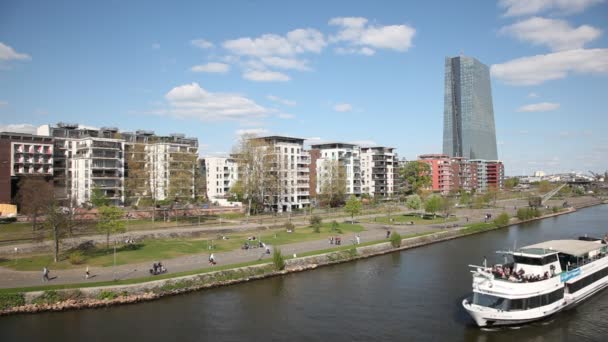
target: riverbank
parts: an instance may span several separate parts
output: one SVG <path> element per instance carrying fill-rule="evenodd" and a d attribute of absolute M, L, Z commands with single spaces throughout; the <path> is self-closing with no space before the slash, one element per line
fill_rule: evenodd
<path fill-rule="evenodd" d="M 0 291 L 0 314 L 31 313 L 45 311 L 58 311 L 133 303 L 152 300 L 165 296 L 178 294 L 213 287 L 221 286 L 308 270 L 324 266 L 361 259 L 457 238 L 500 228 L 492 224 L 476 224 L 468 227 L 446 229 L 442 231 L 416 236 L 405 237 L 398 248 L 393 247 L 390 242 L 371 242 L 367 245 L 356 246 L 344 246 L 339 250 L 309 252 L 315 254 L 287 260 L 285 270 L 276 270 L 272 264 L 265 260 L 257 264 L 214 271 L 206 270 L 200 273 L 140 283 L 78 288 L 76 284 L 69 289 L 46 289 L 46 291 L 34 291 L 34 289 L 8 289 Z M 574 209 L 557 213 L 552 213 L 529 221 L 533 221 L 577 211 Z M 513 220 L 509 225 L 518 224 L 524 222 Z M 600 200 L 595 204 L 601 204 Z"/>

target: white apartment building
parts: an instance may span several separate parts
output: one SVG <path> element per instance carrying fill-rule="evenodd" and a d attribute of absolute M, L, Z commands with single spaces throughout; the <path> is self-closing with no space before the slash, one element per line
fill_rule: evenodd
<path fill-rule="evenodd" d="M 304 150 L 304 139 L 282 136 L 268 136 L 266 137 L 254 138 L 262 140 L 274 149 L 277 159 L 277 164 L 272 172 L 277 175 L 281 184 L 281 192 L 277 198 L 271 199 L 270 203 L 273 203 L 271 209 L 278 212 L 289 212 L 293 210 L 304 208 L 310 206 L 310 172 L 309 168 L 310 164 L 310 153 Z"/>
<path fill-rule="evenodd" d="M 69 140 L 69 150 L 72 156 L 69 160 L 70 190 L 71 199 L 78 205 L 85 203 L 90 201 L 93 189 L 98 189 L 102 191 L 107 198 L 115 204 L 121 204 L 124 200 L 124 160 L 123 156 L 124 148 L 124 141 L 116 139 L 88 137 L 88 138 Z"/>
<path fill-rule="evenodd" d="M 360 148 L 358 145 L 345 143 L 325 143 L 313 145 L 310 147 L 315 150 L 319 150 L 319 157 L 316 163 L 316 184 L 310 184 L 316 187 L 316 193 L 321 195 L 323 185 L 329 175 L 327 171 L 331 162 L 338 161 L 344 168 L 346 180 L 346 196 L 354 195 L 360 197 L 362 189 L 361 170 L 361 163 Z"/>
<path fill-rule="evenodd" d="M 394 191 L 394 175 L 396 160 L 396 156 L 394 152 L 394 148 L 376 146 L 378 147 L 361 147 L 362 193 L 368 193 L 370 196 L 387 198 L 392 196 Z"/>
<path fill-rule="evenodd" d="M 221 199 L 225 199 L 228 197 L 231 187 L 235 184 L 238 179 L 238 166 L 236 160 L 232 158 L 222 157 L 205 157 L 200 160 L 201 166 L 201 171 L 206 175 L 206 181 L 207 197 L 212 201 Z"/>

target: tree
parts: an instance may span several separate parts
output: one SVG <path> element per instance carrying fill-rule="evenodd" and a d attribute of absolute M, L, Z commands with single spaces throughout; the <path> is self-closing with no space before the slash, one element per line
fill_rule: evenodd
<path fill-rule="evenodd" d="M 441 210 L 443 213 L 445 218 L 448 218 L 450 214 L 451 214 L 454 207 L 454 202 L 452 198 L 448 197 L 442 197 L 441 200 Z"/>
<path fill-rule="evenodd" d="M 145 148 L 145 144 L 137 143 L 125 145 L 125 151 L 124 155 L 125 161 L 125 179 L 124 184 L 126 201 L 131 204 L 138 205 L 143 196 L 151 199 L 153 194 L 148 187 L 151 179 L 151 171 L 148 154 Z"/>
<path fill-rule="evenodd" d="M 468 206 L 470 205 L 472 201 L 472 198 L 471 194 L 466 191 L 462 190 L 461 189 L 459 203 L 460 204 L 464 206 Z"/>
<path fill-rule="evenodd" d="M 196 152 L 190 150 L 186 147 L 179 147 L 179 149 L 169 153 L 169 180 L 167 197 L 176 199 L 195 199 L 195 180 L 197 172 L 197 165 L 198 156 Z"/>
<path fill-rule="evenodd" d="M 321 182 L 320 196 L 322 200 L 331 207 L 337 207 L 343 205 L 346 192 L 346 188 L 347 184 L 346 179 L 346 170 L 343 164 L 338 160 L 324 160 L 320 165 L 320 170 L 318 176 Z"/>
<path fill-rule="evenodd" d="M 104 193 L 100 188 L 96 186 L 92 189 L 91 194 L 90 202 L 94 207 L 99 208 L 103 206 L 106 206 L 110 204 L 110 200 L 108 199 Z"/>
<path fill-rule="evenodd" d="M 239 172 L 239 186 L 242 193 L 242 198 L 247 201 L 248 205 L 247 216 L 252 213 L 256 213 L 266 205 L 278 205 L 282 192 L 283 187 L 281 176 L 278 171 L 279 165 L 282 161 L 278 159 L 278 153 L 274 150 L 274 146 L 261 139 L 257 139 L 252 135 L 243 135 L 239 143 L 234 149 L 233 154 L 236 158 Z"/>
<path fill-rule="evenodd" d="M 45 228 L 51 230 L 53 237 L 54 244 L 53 245 L 54 258 L 54 262 L 58 262 L 59 248 L 60 240 L 69 232 L 69 228 L 71 223 L 71 216 L 69 211 L 63 210 L 56 205 L 56 203 L 51 203 L 46 209 L 45 213 L 46 219 L 44 223 Z"/>
<path fill-rule="evenodd" d="M 515 187 L 519 184 L 519 178 L 515 177 L 511 177 L 513 178 L 509 178 L 504 181 L 504 187 L 509 190 L 514 188 Z"/>
<path fill-rule="evenodd" d="M 106 235 L 106 247 L 109 248 L 109 240 L 110 234 L 121 233 L 125 231 L 125 224 L 123 220 L 123 210 L 117 207 L 113 206 L 103 206 L 98 209 L 99 218 L 96 227 L 99 232 Z"/>
<path fill-rule="evenodd" d="M 351 215 L 351 219 L 353 224 L 354 224 L 354 216 L 359 214 L 361 210 L 362 205 L 361 203 L 355 196 L 351 195 L 345 205 L 345 211 Z"/>
<path fill-rule="evenodd" d="M 322 224 L 322 219 L 320 216 L 316 215 L 310 217 L 310 224 L 312 228 L 313 226 L 313 231 L 316 233 L 320 233 L 320 229 Z"/>
<path fill-rule="evenodd" d="M 543 180 L 538 183 L 538 191 L 542 194 L 546 193 L 550 191 L 552 187 L 550 182 L 546 180 Z"/>
<path fill-rule="evenodd" d="M 422 201 L 419 195 L 415 194 L 411 195 L 409 195 L 406 200 L 406 205 L 409 209 L 417 211 L 418 210 L 422 207 Z"/>
<path fill-rule="evenodd" d="M 436 195 L 432 195 L 426 200 L 425 205 L 425 210 L 427 213 L 431 213 L 435 218 L 436 216 L 436 212 L 440 210 L 442 206 L 442 201 L 441 197 Z"/>
<path fill-rule="evenodd" d="M 21 179 L 18 184 L 19 189 L 16 197 L 20 212 L 26 214 L 32 222 L 32 231 L 35 231 L 37 227 L 37 217 L 42 214 L 54 200 L 54 193 L 53 186 L 42 177 L 38 176 L 26 176 Z"/>
<path fill-rule="evenodd" d="M 429 164 L 419 161 L 413 161 L 405 164 L 399 171 L 400 182 L 404 183 L 403 188 L 404 194 L 410 194 L 417 193 L 419 189 L 427 187 L 431 184 L 431 172 Z"/>

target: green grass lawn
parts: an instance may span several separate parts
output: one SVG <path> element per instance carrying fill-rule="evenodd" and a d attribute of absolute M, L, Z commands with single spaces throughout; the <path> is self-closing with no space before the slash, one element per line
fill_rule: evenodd
<path fill-rule="evenodd" d="M 180 239 L 146 240 L 133 246 L 118 246 L 116 256 L 116 264 L 119 265 L 169 259 L 181 256 L 201 253 L 227 251 L 239 249 L 247 239 L 247 237 L 256 234 L 229 234 L 227 240 L 219 239 Z M 56 269 L 64 269 L 83 268 L 87 265 L 101 267 L 108 267 L 114 265 L 114 256 L 113 249 L 107 250 L 102 243 L 98 248 L 84 252 L 84 259 L 82 264 L 74 265 L 68 260 L 69 252 L 62 254 L 59 262 L 54 264 L 52 254 L 37 255 L 13 259 L 0 259 L 0 266 L 22 271 L 37 271 L 46 266 Z M 291 234 L 283 230 L 275 230 L 257 236 L 261 241 L 271 245 L 283 245 L 298 242 L 322 239 L 341 232 L 345 234 L 364 231 L 363 226 L 342 223 L 338 225 L 338 232 L 331 232 L 331 223 L 324 223 L 319 234 L 315 233 L 312 228 L 296 228 Z"/>
<path fill-rule="evenodd" d="M 382 216 L 374 218 L 369 220 L 369 222 L 373 222 L 385 224 L 400 224 L 410 222 L 414 222 L 414 224 L 440 224 L 440 223 L 457 221 L 457 218 L 451 217 L 446 220 L 444 218 L 440 217 L 433 219 L 432 216 L 426 215 L 422 219 L 420 215 L 410 214 L 402 214 L 400 215 L 391 215 L 392 222 L 391 220 L 390 222 L 388 216 Z"/>

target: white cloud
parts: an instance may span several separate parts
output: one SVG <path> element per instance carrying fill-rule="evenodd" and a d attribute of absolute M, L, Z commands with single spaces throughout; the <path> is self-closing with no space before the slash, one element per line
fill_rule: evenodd
<path fill-rule="evenodd" d="M 253 128 L 249 129 L 239 129 L 234 132 L 238 136 L 249 135 L 258 136 L 265 135 L 269 133 L 269 130 L 268 130 L 264 128 Z"/>
<path fill-rule="evenodd" d="M 538 98 L 539 96 L 538 94 L 534 92 L 530 92 L 528 95 L 529 98 Z"/>
<path fill-rule="evenodd" d="M 310 70 L 309 66 L 307 61 L 294 58 L 288 58 L 273 56 L 268 57 L 261 57 L 259 61 L 266 66 L 281 69 L 292 69 L 296 70 L 305 71 Z M 265 68 L 263 66 L 256 68 L 259 69 Z"/>
<path fill-rule="evenodd" d="M 385 26 L 369 25 L 367 18 L 357 17 L 339 17 L 330 19 L 329 24 L 340 28 L 337 34 L 331 37 L 329 41 L 336 42 L 346 42 L 352 45 L 365 47 L 368 49 L 352 49 L 344 48 L 336 52 L 342 53 L 358 53 L 366 55 L 371 55 L 376 52 L 371 48 L 382 49 L 389 49 L 403 52 L 408 50 L 412 45 L 412 40 L 416 32 L 414 28 L 407 25 L 391 25 Z"/>
<path fill-rule="evenodd" d="M 287 113 L 278 113 L 277 116 L 278 118 L 283 119 L 294 119 L 295 117 L 295 115 Z"/>
<path fill-rule="evenodd" d="M 337 112 L 349 112 L 353 109 L 351 104 L 345 103 L 341 103 L 333 106 L 333 110 Z"/>
<path fill-rule="evenodd" d="M 0 125 L 0 132 L 8 132 L 21 133 L 36 134 L 37 128 L 37 127 L 30 124 L 9 124 L 7 125 Z"/>
<path fill-rule="evenodd" d="M 152 44 L 152 49 L 160 49 L 161 47 L 160 43 L 156 43 Z"/>
<path fill-rule="evenodd" d="M 267 95 L 266 98 L 272 101 L 283 105 L 290 106 L 294 106 L 297 104 L 296 101 L 286 99 L 273 95 Z"/>
<path fill-rule="evenodd" d="M 156 114 L 169 115 L 180 118 L 195 118 L 206 121 L 238 120 L 239 121 L 265 117 L 271 111 L 259 105 L 254 101 L 239 94 L 223 93 L 211 93 L 200 87 L 198 83 L 192 83 L 179 86 L 170 90 L 165 97 L 171 107 L 167 110 L 161 110 Z"/>
<path fill-rule="evenodd" d="M 542 102 L 540 103 L 525 105 L 517 109 L 518 112 L 543 112 L 556 110 L 561 107 L 559 103 Z"/>
<path fill-rule="evenodd" d="M 309 28 L 305 29 L 297 29 L 289 32 L 284 36 L 273 34 L 265 34 L 256 38 L 245 37 L 232 40 L 228 40 L 223 43 L 223 47 L 235 54 L 240 55 L 260 57 L 279 56 L 292 56 L 307 52 L 319 53 L 327 44 L 322 33 L 314 29 Z"/>
<path fill-rule="evenodd" d="M 253 81 L 264 82 L 270 82 L 277 81 L 282 82 L 289 81 L 290 77 L 284 73 L 272 71 L 256 70 L 250 70 L 243 73 L 243 78 Z"/>
<path fill-rule="evenodd" d="M 212 62 L 210 63 L 193 66 L 190 70 L 194 72 L 218 73 L 225 73 L 229 71 L 231 67 L 227 64 L 223 63 Z"/>
<path fill-rule="evenodd" d="M 375 54 L 375 50 L 372 49 L 367 47 L 358 48 L 348 47 L 338 47 L 334 49 L 335 52 L 339 54 L 359 54 L 367 56 L 371 56 Z"/>
<path fill-rule="evenodd" d="M 605 0 L 500 0 L 498 5 L 507 11 L 503 14 L 506 16 L 516 16 L 531 15 L 542 12 L 549 11 L 553 11 L 562 14 L 569 14 L 581 12 L 587 8 L 596 4 L 603 2 Z"/>
<path fill-rule="evenodd" d="M 193 39 L 195 40 L 191 40 L 190 43 L 191 45 L 202 49 L 208 49 L 213 47 L 214 45 L 214 44 L 204 39 Z"/>
<path fill-rule="evenodd" d="M 492 76 L 514 85 L 537 85 L 549 80 L 553 80 L 565 78 L 569 73 L 590 74 L 603 74 L 608 73 L 608 49 L 577 49 L 575 50 L 563 51 L 549 54 L 518 58 L 501 64 L 496 64 L 491 66 L 491 72 Z"/>
<path fill-rule="evenodd" d="M 601 34 L 601 30 L 587 25 L 582 25 L 577 28 L 573 28 L 567 21 L 556 19 L 549 19 L 538 17 L 533 17 L 502 28 L 499 32 L 505 34 L 512 36 L 522 41 L 529 42 L 535 45 L 545 45 L 549 47 L 554 51 L 577 49 L 581 48 L 589 42 L 598 38 Z"/>
<path fill-rule="evenodd" d="M 31 60 L 31 56 L 27 54 L 21 53 L 16 52 L 13 48 L 0 42 L 0 60 L 10 61 L 11 60 Z"/>

